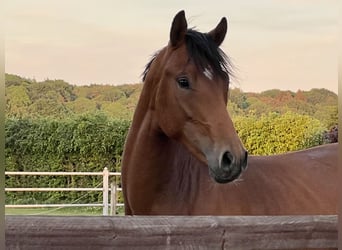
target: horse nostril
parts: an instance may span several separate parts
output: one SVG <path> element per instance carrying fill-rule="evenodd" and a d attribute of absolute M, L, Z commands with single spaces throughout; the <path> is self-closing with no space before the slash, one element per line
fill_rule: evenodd
<path fill-rule="evenodd" d="M 230 167 L 233 161 L 233 155 L 228 151 L 227 151 L 222 155 L 221 164 L 221 168 L 225 171 L 229 171 L 230 169 Z"/>
<path fill-rule="evenodd" d="M 245 155 L 243 161 L 242 168 L 245 169 L 247 168 L 248 156 L 248 151 L 245 151 Z"/>

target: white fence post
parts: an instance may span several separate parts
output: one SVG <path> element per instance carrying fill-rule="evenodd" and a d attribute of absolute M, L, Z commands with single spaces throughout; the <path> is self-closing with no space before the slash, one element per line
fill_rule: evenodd
<path fill-rule="evenodd" d="M 108 181 L 109 177 L 109 172 L 107 167 L 105 167 L 103 171 L 103 214 L 104 216 L 108 215 L 108 206 L 109 208 L 108 199 L 109 185 Z"/>
<path fill-rule="evenodd" d="M 116 187 L 116 183 L 115 181 L 111 183 L 111 204 L 110 202 L 111 206 L 110 215 L 115 216 L 116 214 L 116 204 L 117 200 Z"/>

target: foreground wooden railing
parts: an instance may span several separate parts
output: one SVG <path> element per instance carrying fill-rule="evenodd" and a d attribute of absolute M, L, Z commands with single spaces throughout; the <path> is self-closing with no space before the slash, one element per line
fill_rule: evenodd
<path fill-rule="evenodd" d="M 87 217 L 29 216 L 6 216 L 6 249 L 135 249 L 261 249 L 335 248 L 337 248 L 337 216 L 192 216 L 151 216 Z"/>

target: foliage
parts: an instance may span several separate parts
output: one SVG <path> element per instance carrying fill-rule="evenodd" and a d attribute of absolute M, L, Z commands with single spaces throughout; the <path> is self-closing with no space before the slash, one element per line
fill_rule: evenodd
<path fill-rule="evenodd" d="M 275 112 L 280 114 L 284 114 L 290 111 L 299 114 L 312 116 L 322 122 L 326 129 L 328 129 L 332 126 L 337 124 L 337 95 L 329 90 L 323 89 L 313 89 L 309 91 L 303 91 L 299 90 L 295 93 L 290 91 L 283 91 L 275 89 L 262 92 L 260 94 L 254 93 L 240 93 L 236 91 L 231 93 L 239 93 L 239 95 L 244 95 L 245 102 L 249 105 L 239 113 L 242 115 L 254 115 L 259 117 L 270 112 Z M 238 104 L 239 102 L 232 97 L 229 99 Z M 325 122 L 328 115 L 330 118 L 330 122 Z"/>
<path fill-rule="evenodd" d="M 6 161 L 6 171 L 64 171 L 77 172 L 92 171 L 97 172 L 102 171 L 105 166 L 111 171 L 120 171 L 121 156 L 126 135 L 130 122 L 126 120 L 111 119 L 102 113 L 96 113 L 70 117 L 72 118 L 60 120 L 49 118 L 34 119 L 26 118 L 16 118 L 6 119 L 5 132 L 5 139 L 6 147 L 5 151 Z M 6 176 L 6 187 L 30 187 L 31 183 L 39 184 L 40 187 L 93 187 L 99 185 L 103 179 L 96 176 L 85 177 L 79 176 L 58 177 L 14 176 Z M 31 197 L 25 202 L 34 203 L 41 200 L 47 203 L 56 203 L 56 201 L 75 201 L 80 193 L 73 192 L 63 193 L 51 192 L 39 193 L 35 192 L 28 196 L 20 193 L 8 193 L 6 197 L 6 203 L 18 202 L 22 202 L 23 197 Z M 89 203 L 101 200 L 101 195 L 89 193 L 85 198 Z"/>
<path fill-rule="evenodd" d="M 235 124 L 236 129 L 240 137 L 250 154 L 255 155 L 268 155 L 287 152 L 312 147 L 318 145 L 323 144 L 323 133 L 324 129 L 319 121 L 306 115 L 302 115 L 291 112 L 288 112 L 283 115 L 275 113 L 270 113 L 263 115 L 259 118 L 254 115 L 245 117 L 236 117 Z"/>
<path fill-rule="evenodd" d="M 330 105 L 324 106 L 318 105 L 318 106 L 316 109 L 316 110 L 312 116 L 317 119 L 321 121 L 323 126 L 326 128 L 330 128 L 329 129 L 338 124 L 338 109 L 337 105 Z"/>
<path fill-rule="evenodd" d="M 21 117 L 28 113 L 28 108 L 31 104 L 32 102 L 28 94 L 27 87 L 26 89 L 25 84 L 21 85 L 12 85 L 6 88 L 6 109 L 8 113 L 15 117 Z"/>
<path fill-rule="evenodd" d="M 66 118 L 76 114 L 82 114 L 90 112 L 101 111 L 110 117 L 131 120 L 142 88 L 142 84 L 128 84 L 116 86 L 106 85 L 74 86 L 62 80 L 47 80 L 40 82 L 20 77 L 16 75 L 6 74 L 6 115 L 9 117 L 29 117 L 33 118 L 40 117 Z M 326 130 L 337 124 L 337 95 L 329 90 L 323 89 L 313 89 L 309 91 L 303 91 L 299 90 L 295 92 L 276 89 L 269 90 L 259 93 L 254 93 L 244 92 L 237 88 L 229 89 L 229 94 L 228 109 L 232 117 L 254 115 L 259 117 L 266 113 L 273 112 L 284 114 L 290 111 L 300 114 L 312 116 L 317 119 L 322 123 Z"/>
<path fill-rule="evenodd" d="M 30 84 L 36 82 L 35 80 L 28 79 L 21 77 L 17 75 L 11 74 L 7 74 L 6 72 L 5 77 L 5 86 L 7 87 L 14 86 L 18 86 L 24 84 Z"/>

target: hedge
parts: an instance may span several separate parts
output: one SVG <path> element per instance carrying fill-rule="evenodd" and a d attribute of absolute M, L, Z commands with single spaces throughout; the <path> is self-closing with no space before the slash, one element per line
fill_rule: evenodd
<path fill-rule="evenodd" d="M 74 172 L 101 172 L 105 166 L 112 172 L 120 170 L 121 158 L 124 141 L 131 121 L 111 119 L 100 113 L 72 117 L 61 120 L 46 118 L 32 120 L 27 118 L 18 119 L 10 118 L 6 120 L 5 129 L 5 141 L 6 171 L 51 171 Z M 102 176 L 61 176 L 57 177 L 45 176 L 6 176 L 6 187 L 101 187 Z M 99 192 L 33 192 L 29 194 L 17 192 L 6 192 L 6 204 L 35 203 L 68 203 L 73 202 L 80 197 L 84 197 L 78 203 L 96 202 L 101 201 L 103 195 Z"/>
<path fill-rule="evenodd" d="M 92 113 L 78 116 L 73 116 L 66 119 L 46 118 L 33 119 L 27 118 L 7 118 L 5 125 L 5 143 L 6 171 L 26 171 L 101 172 L 105 166 L 112 172 L 120 170 L 122 152 L 130 121 L 110 118 L 102 113 Z M 271 154 L 306 148 L 321 144 L 323 131 L 319 121 L 313 118 L 293 113 L 288 113 L 284 115 L 270 113 L 259 118 L 251 116 L 234 118 L 235 125 L 238 133 L 250 154 Z M 63 203 L 89 203 L 102 202 L 102 192 L 6 192 L 6 204 Z M 102 187 L 102 176 L 60 176 L 56 177 L 46 176 L 6 176 L 6 187 Z"/>

